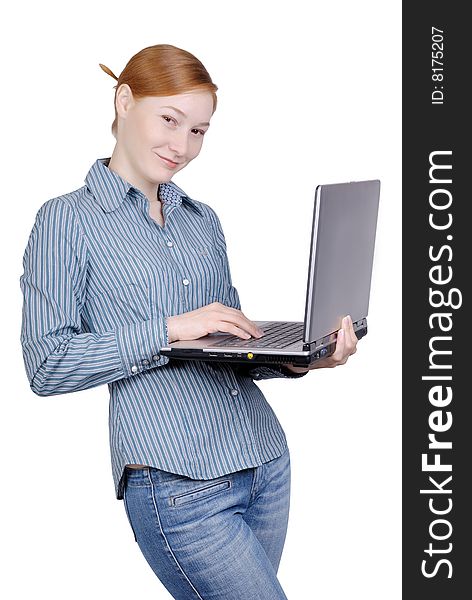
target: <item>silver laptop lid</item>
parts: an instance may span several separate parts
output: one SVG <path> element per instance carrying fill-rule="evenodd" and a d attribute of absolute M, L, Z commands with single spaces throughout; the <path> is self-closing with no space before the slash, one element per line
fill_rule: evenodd
<path fill-rule="evenodd" d="M 349 314 L 354 322 L 367 316 L 368 310 L 377 220 L 380 188 L 380 180 L 373 180 L 338 184 L 321 185 L 316 188 L 305 311 L 304 342 L 316 341 L 340 329 L 342 317 Z"/>

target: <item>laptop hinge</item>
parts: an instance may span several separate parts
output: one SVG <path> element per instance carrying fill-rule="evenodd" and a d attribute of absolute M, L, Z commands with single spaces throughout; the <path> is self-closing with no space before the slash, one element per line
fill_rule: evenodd
<path fill-rule="evenodd" d="M 327 345 L 331 343 L 337 339 L 337 332 L 333 333 L 313 342 L 303 342 L 303 351 L 312 351 L 318 347 L 322 347 Z M 356 335 L 359 339 L 364 336 L 367 332 L 367 318 L 363 318 L 353 323 L 353 325 Z"/>
<path fill-rule="evenodd" d="M 319 339 L 312 342 L 303 342 L 303 351 L 312 351 L 318 348 L 324 347 L 336 340 L 337 336 L 337 332 L 333 333 L 325 336 Z"/>

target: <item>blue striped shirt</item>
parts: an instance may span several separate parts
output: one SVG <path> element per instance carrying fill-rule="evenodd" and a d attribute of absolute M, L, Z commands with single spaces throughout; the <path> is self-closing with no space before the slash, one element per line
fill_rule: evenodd
<path fill-rule="evenodd" d="M 164 221 L 163 227 L 150 217 L 147 196 L 107 167 L 110 158 L 97 159 L 87 174 L 83 188 L 46 201 L 38 211 L 25 251 L 20 282 L 23 298 L 21 341 L 26 371 L 32 392 L 40 396 L 63 394 L 105 384 L 109 387 L 109 439 L 116 498 L 123 499 L 123 471 L 126 463 L 144 464 L 197 479 L 208 479 L 261 464 L 281 455 L 287 442 L 278 419 L 254 380 L 282 377 L 298 378 L 306 374 L 293 374 L 287 368 L 172 360 L 158 353 L 168 342 L 166 317 L 194 310 L 215 301 L 241 310 L 238 293 L 231 280 L 224 236 L 218 216 L 210 206 L 190 198 L 173 182 L 159 184 Z"/>

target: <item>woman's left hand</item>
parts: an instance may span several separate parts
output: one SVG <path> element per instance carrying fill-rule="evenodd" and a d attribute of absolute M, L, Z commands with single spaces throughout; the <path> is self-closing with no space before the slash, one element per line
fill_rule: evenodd
<path fill-rule="evenodd" d="M 338 331 L 335 352 L 331 355 L 323 359 L 316 361 L 313 365 L 308 368 L 300 367 L 289 364 L 284 365 L 290 370 L 296 373 L 302 373 L 321 368 L 332 368 L 346 363 L 350 355 L 354 354 L 357 350 L 357 345 L 358 339 L 354 331 L 351 317 L 349 315 L 343 318 L 340 330 Z"/>

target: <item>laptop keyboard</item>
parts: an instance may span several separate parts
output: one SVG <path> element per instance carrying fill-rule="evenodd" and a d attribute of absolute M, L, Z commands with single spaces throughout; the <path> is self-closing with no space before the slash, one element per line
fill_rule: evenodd
<path fill-rule="evenodd" d="M 298 341 L 302 340 L 304 323 L 284 322 L 276 321 L 278 322 L 266 322 L 263 328 L 264 334 L 261 338 L 251 338 L 246 340 L 233 335 L 213 344 L 213 347 L 240 347 L 263 348 L 268 347 L 281 348 L 285 348 Z"/>

